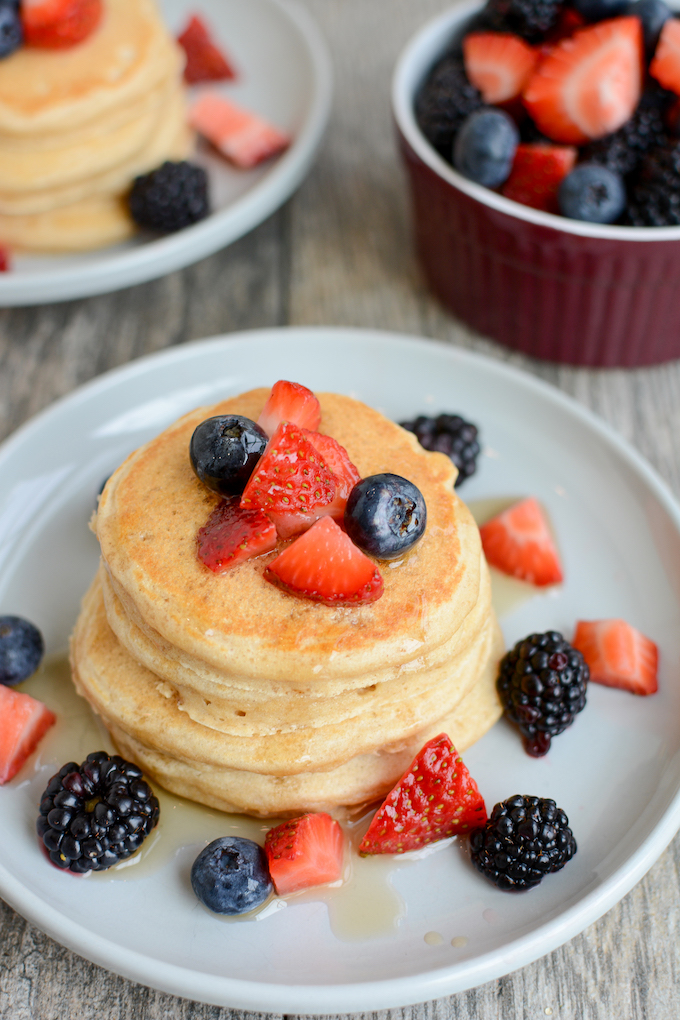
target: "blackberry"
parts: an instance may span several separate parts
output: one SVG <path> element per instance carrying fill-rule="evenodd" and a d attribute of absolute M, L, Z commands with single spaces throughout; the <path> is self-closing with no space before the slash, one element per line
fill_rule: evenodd
<path fill-rule="evenodd" d="M 519 726 L 526 751 L 536 758 L 548 753 L 552 737 L 562 732 L 572 724 L 576 715 L 585 707 L 589 671 L 582 654 L 566 642 L 561 634 L 554 630 L 543 634 L 533 634 L 518 643 L 501 660 L 497 688 L 507 716 Z"/>
<path fill-rule="evenodd" d="M 421 444 L 426 450 L 442 452 L 449 456 L 458 469 L 459 473 L 455 483 L 456 488 L 476 472 L 476 460 L 480 450 L 477 427 L 456 414 L 443 413 L 434 418 L 419 415 L 415 420 L 400 422 L 402 427 L 415 434 Z"/>
<path fill-rule="evenodd" d="M 58 867 L 77 873 L 105 870 L 136 852 L 159 820 L 159 803 L 138 767 L 117 755 L 111 756 L 102 751 L 91 753 L 81 765 L 71 761 L 64 765 L 50 781 L 42 796 L 36 828 L 52 862 Z"/>
<path fill-rule="evenodd" d="M 173 232 L 184 228 L 206 217 L 209 213 L 208 182 L 206 171 L 202 168 L 185 161 L 179 162 L 166 161 L 157 169 L 134 180 L 128 201 L 131 215 L 139 226 L 163 232 Z"/>
<path fill-rule="evenodd" d="M 531 43 L 542 42 L 545 35 L 556 25 L 565 0 L 489 0 L 484 10 L 488 25 L 494 31 L 514 33 Z"/>
<path fill-rule="evenodd" d="M 680 224 L 680 142 L 675 140 L 665 145 L 653 148 L 644 156 L 636 173 L 629 184 L 629 196 L 628 205 L 624 217 L 624 222 L 636 226 L 664 226 Z"/>
<path fill-rule="evenodd" d="M 663 109 L 650 101 L 649 105 L 641 103 L 631 118 L 616 132 L 591 142 L 581 149 L 580 156 L 581 161 L 600 165 L 624 177 L 637 169 L 643 157 L 652 147 L 665 145 L 667 139 L 663 116 Z"/>
<path fill-rule="evenodd" d="M 539 884 L 546 874 L 561 870 L 576 852 L 577 846 L 565 813 L 550 799 L 516 795 L 500 803 L 496 804 L 484 828 L 474 830 L 470 836 L 471 857 L 475 867 L 501 889 L 507 891 L 521 891 Z"/>
<path fill-rule="evenodd" d="M 468 115 L 483 105 L 481 93 L 467 78 L 462 57 L 448 53 L 435 64 L 416 97 L 415 112 L 420 129 L 431 144 L 448 162 L 452 162 L 452 152 L 455 136 Z"/>

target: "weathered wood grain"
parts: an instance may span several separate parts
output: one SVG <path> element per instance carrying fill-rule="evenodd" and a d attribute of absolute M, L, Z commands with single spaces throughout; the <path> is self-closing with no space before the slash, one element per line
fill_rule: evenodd
<path fill-rule="evenodd" d="M 591 371 L 538 363 L 508 351 L 452 320 L 428 294 L 411 251 L 406 193 L 394 145 L 389 106 L 389 80 L 395 58 L 413 30 L 449 4 L 435 0 L 303 0 L 323 29 L 335 59 L 336 95 L 330 128 L 316 167 L 290 204 L 237 244 L 195 266 L 161 280 L 112 295 L 48 307 L 0 311 L 0 438 L 58 397 L 103 371 L 167 346 L 226 331 L 279 324 L 335 324 L 388 329 L 437 338 L 506 360 L 550 381 L 605 418 L 652 462 L 676 494 L 680 496 L 680 362 L 640 371 Z M 567 945 L 522 970 L 468 992 L 420 1006 L 355 1016 L 386 1020 L 610 1020 L 669 1020 L 680 1015 L 680 839 L 676 839 L 641 883 L 612 910 Z M 247 1014 L 183 1000 L 138 986 L 84 961 L 45 936 L 0 902 L 0 1020 L 199 1020 L 235 1020 Z"/>

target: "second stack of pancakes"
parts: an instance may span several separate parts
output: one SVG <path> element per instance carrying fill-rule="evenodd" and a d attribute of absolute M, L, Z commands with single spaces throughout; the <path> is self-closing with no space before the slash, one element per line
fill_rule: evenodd
<path fill-rule="evenodd" d="M 429 511 L 425 537 L 402 559 L 380 564 L 386 590 L 376 603 L 348 608 L 328 606 L 291 596 L 263 579 L 264 566 L 276 553 L 250 559 L 220 575 L 209 571 L 196 558 L 196 535 L 219 499 L 194 476 L 187 451 L 194 427 L 213 414 L 239 413 L 256 420 L 270 392 L 263 388 L 189 414 L 129 458 L 107 482 L 94 524 L 103 555 L 99 572 L 87 596 L 71 643 L 75 685 L 101 716 L 119 749 L 167 789 L 222 810 L 272 816 L 315 810 L 355 810 L 388 792 L 426 740 L 445 730 L 461 751 L 483 735 L 501 714 L 493 680 L 503 644 L 491 604 L 490 582 L 475 521 L 454 491 L 455 469 L 447 457 L 422 450 L 413 436 L 368 407 L 341 395 L 318 394 L 323 414 L 319 430 L 337 438 L 363 476 L 389 471 L 406 476 L 422 490 Z"/>

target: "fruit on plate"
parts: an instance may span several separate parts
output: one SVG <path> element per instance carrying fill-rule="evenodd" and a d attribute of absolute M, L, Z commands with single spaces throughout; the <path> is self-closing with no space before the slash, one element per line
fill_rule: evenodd
<path fill-rule="evenodd" d="M 326 516 L 321 518 L 269 563 L 265 570 L 265 578 L 292 594 L 333 606 L 355 606 L 376 601 L 383 595 L 383 580 L 375 564 L 352 542 L 331 517 Z"/>
<path fill-rule="evenodd" d="M 276 527 L 269 517 L 258 509 L 242 509 L 237 498 L 224 499 L 211 513 L 205 525 L 197 533 L 197 556 L 202 563 L 214 572 L 221 573 L 247 559 L 270 551 L 275 547 L 277 540 Z"/>
<path fill-rule="evenodd" d="M 67 762 L 49 782 L 41 798 L 39 815 L 36 825 L 37 832 L 52 862 L 58 867 L 79 874 L 107 869 L 135 853 L 158 822 L 160 810 L 158 801 L 138 766 L 119 756 L 100 751 L 91 753 L 80 765 L 74 762 Z"/>
<path fill-rule="evenodd" d="M 0 6 L 0 59 L 7 57 L 21 46 L 23 42 L 23 31 L 19 6 L 14 0 L 5 1 Z"/>
<path fill-rule="evenodd" d="M 539 64 L 524 90 L 524 103 L 538 129 L 553 141 L 578 145 L 616 131 L 631 117 L 639 101 L 642 88 L 643 44 L 641 23 L 637 17 L 621 17 L 599 22 L 579 30 L 570 38 L 559 42 Z"/>
<path fill-rule="evenodd" d="M 249 169 L 285 150 L 290 145 L 290 137 L 260 116 L 238 105 L 216 93 L 208 92 L 199 97 L 190 110 L 190 124 L 235 165 L 243 169 Z"/>
<path fill-rule="evenodd" d="M 519 139 L 518 130 L 513 119 L 502 110 L 494 108 L 483 108 L 471 114 L 465 121 L 456 136 L 453 151 L 453 162 L 455 167 L 462 175 L 476 183 L 492 188 L 499 186 L 506 180 L 510 172 Z"/>
<path fill-rule="evenodd" d="M 411 481 L 392 473 L 382 473 L 363 478 L 352 488 L 344 513 L 345 528 L 352 541 L 363 551 L 377 558 L 389 560 L 398 558 L 410 550 L 422 537 L 426 529 L 427 513 L 425 501 L 421 492 Z"/>
<path fill-rule="evenodd" d="M 558 194 L 561 183 L 573 168 L 577 157 L 577 151 L 573 146 L 552 145 L 540 143 L 521 143 L 517 148 L 510 173 L 501 190 L 504 196 L 528 206 L 548 212 L 559 212 Z"/>
<path fill-rule="evenodd" d="M 558 583 L 564 579 L 559 555 L 543 510 L 535 498 L 530 497 L 515 504 L 482 525 L 480 531 L 484 553 L 489 564 L 509 575 L 538 586 L 543 586 Z"/>
<path fill-rule="evenodd" d="M 659 41 L 649 68 L 650 75 L 654 78 L 665 88 L 680 95 L 680 20 L 670 17 L 665 23 L 661 31 Z"/>
<path fill-rule="evenodd" d="M 267 833 L 264 847 L 271 875 L 277 894 L 284 895 L 318 885 L 335 882 L 342 878 L 344 860 L 345 840 L 341 825 L 325 812 L 302 815 L 284 822 Z"/>
<path fill-rule="evenodd" d="M 280 537 L 287 538 L 306 529 L 321 517 L 331 513 L 337 487 L 334 475 L 311 440 L 314 434 L 300 426 L 284 421 L 278 426 L 246 485 L 241 498 L 241 507 L 248 509 L 260 509 L 269 515 L 274 522 Z"/>
<path fill-rule="evenodd" d="M 9 249 L 6 246 L 0 245 L 0 272 L 8 272 L 11 267 L 11 258 Z"/>
<path fill-rule="evenodd" d="M 236 77 L 233 67 L 223 52 L 216 44 L 202 18 L 194 14 L 190 18 L 185 29 L 178 37 L 177 41 L 186 53 L 186 62 L 184 70 L 184 79 L 189 85 L 209 81 L 231 80 Z"/>
<path fill-rule="evenodd" d="M 360 854 L 365 855 L 388 853 L 395 854 L 417 850 L 430 843 L 456 835 L 464 834 L 483 825 L 487 817 L 484 801 L 475 783 L 447 734 L 441 734 L 426 743 L 376 813 L 359 847 Z"/>
<path fill-rule="evenodd" d="M 128 199 L 130 213 L 137 224 L 143 228 L 167 233 L 183 229 L 205 218 L 210 212 L 207 172 L 202 168 L 186 161 L 165 161 L 160 167 L 153 171 L 135 178 Z"/>
<path fill-rule="evenodd" d="M 22 692 L 0 685 L 0 785 L 9 781 L 17 774 L 26 760 L 35 750 L 47 731 L 56 722 L 56 716 L 41 702 Z"/>
<path fill-rule="evenodd" d="M 618 219 L 624 210 L 626 202 L 625 185 L 620 175 L 604 166 L 588 163 L 581 163 L 563 179 L 559 187 L 558 200 L 560 211 L 569 218 L 597 223 L 612 223 Z"/>
<path fill-rule="evenodd" d="M 471 855 L 474 866 L 503 891 L 521 891 L 538 885 L 547 874 L 561 870 L 576 852 L 577 846 L 565 812 L 556 806 L 554 800 L 517 795 L 495 805 L 485 827 L 477 829 L 470 836 Z"/>
<path fill-rule="evenodd" d="M 589 667 L 591 680 L 604 685 L 623 689 L 638 695 L 654 694 L 658 688 L 658 649 L 655 643 L 622 619 L 604 619 L 593 621 L 577 621 L 573 643 L 574 647 L 579 650 Z"/>
<path fill-rule="evenodd" d="M 96 29 L 102 17 L 103 11 L 102 0 L 22 0 L 21 13 L 25 45 L 50 49 L 67 48 L 83 41 Z"/>
<path fill-rule="evenodd" d="M 543 756 L 550 748 L 551 738 L 561 733 L 573 723 L 575 717 L 585 706 L 589 670 L 581 652 L 567 643 L 559 632 L 551 631 L 541 634 L 533 634 L 518 642 L 501 660 L 497 682 L 497 689 L 506 714 L 511 721 L 518 725 L 527 753 L 535 757 Z"/>
<path fill-rule="evenodd" d="M 458 475 L 455 483 L 456 487 L 460 486 L 466 479 L 475 473 L 480 449 L 477 426 L 466 420 L 460 415 L 451 413 L 442 413 L 435 417 L 421 415 L 412 420 L 399 422 L 402 427 L 415 434 L 421 446 L 427 450 L 441 452 L 449 456 L 458 469 Z"/>
<path fill-rule="evenodd" d="M 481 92 L 484 102 L 491 105 L 512 100 L 520 95 L 536 67 L 539 55 L 536 51 L 518 36 L 506 33 L 480 32 L 470 32 L 463 41 L 464 64 L 468 79 Z"/>
<path fill-rule="evenodd" d="M 318 429 L 321 417 L 319 401 L 311 390 L 299 383 L 279 379 L 274 385 L 257 422 L 258 426 L 265 432 L 268 437 L 272 437 L 279 424 L 286 421 L 306 429 L 314 431 Z"/>
<path fill-rule="evenodd" d="M 44 641 L 41 633 L 35 625 L 26 619 L 12 615 L 0 616 L 0 685 L 13 686 L 22 682 L 32 675 L 38 669 L 44 654 Z"/>
<path fill-rule="evenodd" d="M 207 419 L 199 424 L 192 435 L 189 450 L 192 467 L 200 481 L 214 491 L 222 495 L 240 495 L 265 449 L 268 437 L 261 427 L 251 420 L 241 415 L 218 415 Z"/>
<path fill-rule="evenodd" d="M 235 836 L 214 839 L 196 858 L 191 868 L 191 884 L 196 896 L 208 909 L 219 914 L 238 915 L 255 909 L 267 899 L 272 891 L 272 883 L 264 850 L 252 840 Z"/>

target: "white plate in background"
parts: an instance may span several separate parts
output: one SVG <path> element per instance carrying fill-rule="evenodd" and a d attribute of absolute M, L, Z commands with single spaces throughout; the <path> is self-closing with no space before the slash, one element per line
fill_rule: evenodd
<path fill-rule="evenodd" d="M 661 654 L 660 693 L 647 699 L 591 684 L 586 708 L 541 760 L 526 756 L 516 731 L 502 721 L 464 756 L 489 806 L 518 792 L 553 798 L 568 813 L 579 851 L 563 870 L 524 895 L 503 894 L 477 873 L 456 844 L 394 872 L 393 883 L 408 908 L 396 930 L 370 940 L 340 941 L 332 933 L 323 903 L 296 903 L 258 922 L 224 923 L 198 906 L 188 886 L 185 860 L 178 858 L 137 881 L 77 880 L 46 865 L 33 831 L 39 788 L 60 762 L 44 763 L 38 777 L 28 767 L 1 790 L 0 893 L 13 907 L 57 940 L 97 963 L 137 981 L 185 997 L 240 1009 L 289 1013 L 337 1013 L 383 1009 L 441 997 L 475 986 L 527 964 L 574 936 L 618 901 L 657 859 L 680 825 L 680 510 L 663 483 L 640 456 L 600 420 L 554 388 L 503 364 L 441 343 L 383 333 L 347 329 L 291 328 L 232 335 L 172 348 L 106 374 L 59 402 L 15 433 L 0 450 L 0 612 L 25 615 L 41 626 L 51 650 L 63 648 L 97 561 L 97 545 L 86 526 L 100 482 L 129 452 L 189 409 L 282 377 L 356 396 L 397 420 L 444 410 L 457 411 L 479 424 L 484 448 L 478 472 L 459 489 L 466 500 L 535 494 L 548 509 L 562 549 L 566 582 L 518 606 L 502 621 L 508 645 L 531 632 L 554 628 L 571 636 L 576 619 L 622 616 L 658 642 Z"/>
<path fill-rule="evenodd" d="M 176 233 L 153 239 L 137 238 L 123 244 L 76 254 L 43 256 L 15 255 L 10 273 L 0 273 L 0 307 L 49 303 L 105 293 L 154 279 L 198 261 L 243 236 L 275 211 L 297 189 L 312 165 L 329 116 L 332 88 L 332 70 L 326 43 L 307 11 L 293 0 L 159 0 L 171 33 L 176 36 L 185 26 L 191 13 L 202 16 L 232 61 L 239 77 L 233 82 L 213 83 L 211 87 L 258 113 L 292 136 L 293 142 L 285 153 L 249 171 L 239 170 L 201 145 L 196 159 L 208 169 L 213 212 L 205 220 Z"/>

